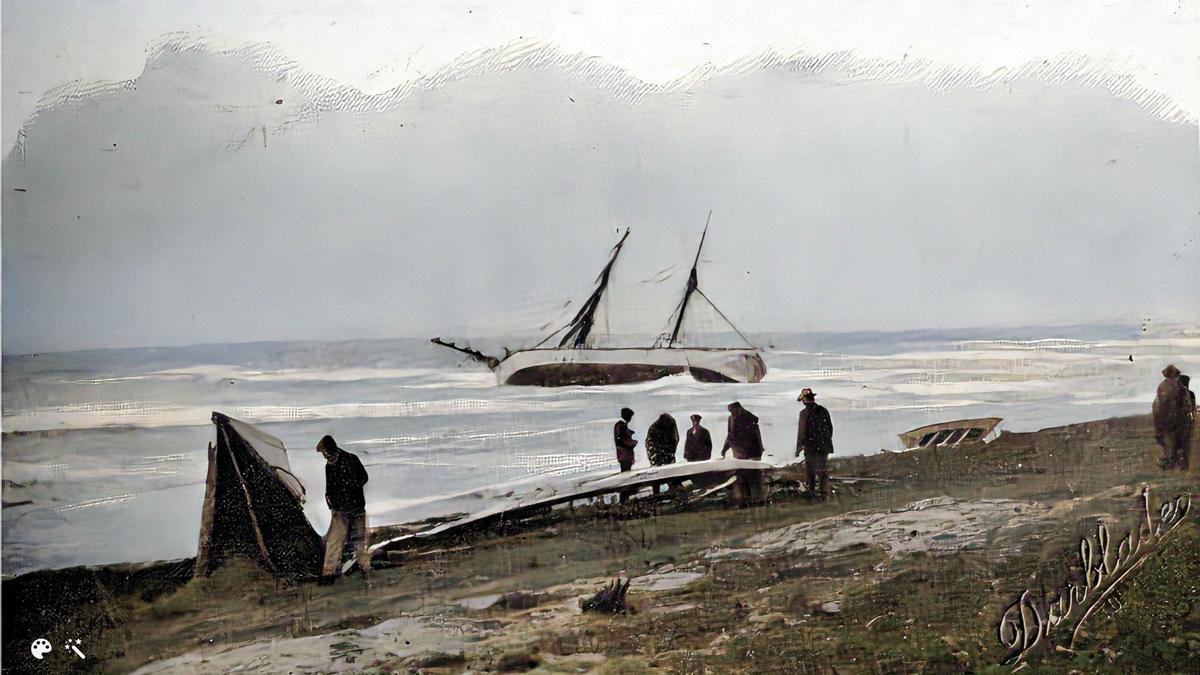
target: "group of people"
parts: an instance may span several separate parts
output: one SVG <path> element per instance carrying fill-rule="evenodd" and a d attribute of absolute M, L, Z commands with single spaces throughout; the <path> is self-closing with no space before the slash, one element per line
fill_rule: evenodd
<path fill-rule="evenodd" d="M 367 473 L 358 457 L 340 448 L 331 436 L 325 435 L 316 447 L 326 460 L 326 502 L 331 511 L 331 524 L 324 539 L 325 549 L 320 581 L 329 584 L 339 574 L 343 550 L 348 540 L 353 544 L 364 577 L 370 572 L 369 540 L 363 487 L 368 481 Z M 1195 393 L 1190 390 L 1190 378 L 1169 364 L 1162 372 L 1164 377 L 1153 404 L 1153 416 L 1156 440 L 1163 450 L 1162 468 L 1188 471 L 1190 447 L 1196 411 Z M 805 387 L 797 400 L 803 404 L 798 420 L 795 454 L 805 458 L 806 486 L 809 494 L 823 500 L 830 496 L 828 457 L 834 452 L 832 421 L 828 409 L 816 403 L 815 392 Z M 730 453 L 737 460 L 759 460 L 765 452 L 758 417 L 743 407 L 739 401 L 728 404 L 727 432 L 720 454 L 722 460 Z M 646 454 L 652 467 L 675 464 L 680 437 L 675 419 L 665 411 L 648 428 L 646 434 Z M 630 471 L 635 461 L 635 449 L 638 443 L 630 426 L 634 416 L 633 409 L 623 407 L 614 428 L 614 442 L 621 473 Z M 684 462 L 698 462 L 712 460 L 713 442 L 711 432 L 701 424 L 702 415 L 691 414 L 691 425 L 684 434 Z M 740 507 L 761 503 L 764 497 L 761 470 L 738 468 L 732 494 L 735 504 Z"/>
<path fill-rule="evenodd" d="M 669 413 L 664 413 L 647 429 L 646 447 L 649 460 L 652 466 L 675 464 L 676 453 L 680 439 L 675 419 Z M 634 410 L 624 407 L 621 411 L 621 419 L 616 423 L 614 434 L 618 463 L 622 472 L 630 471 L 635 460 L 634 450 L 638 444 L 629 425 L 634 415 Z M 700 424 L 702 417 L 698 413 L 690 416 L 692 425 L 686 432 L 684 456 L 685 461 L 703 461 L 711 458 L 712 448 L 711 433 Z"/>
<path fill-rule="evenodd" d="M 829 498 L 830 488 L 827 466 L 828 456 L 833 453 L 833 427 L 828 409 L 816 403 L 816 396 L 810 388 L 804 388 L 797 400 L 803 403 L 798 422 L 796 456 L 804 455 L 807 474 L 806 481 L 809 493 L 823 499 Z M 728 405 L 727 433 L 721 452 L 722 460 L 729 454 L 740 460 L 761 460 L 764 449 L 758 417 L 735 401 Z M 647 428 L 645 441 L 646 455 L 652 467 L 675 464 L 680 437 L 676 421 L 670 414 L 664 412 Z M 630 471 L 635 460 L 635 449 L 638 444 L 630 425 L 635 413 L 631 408 L 623 408 L 614 427 L 614 441 L 618 463 L 622 472 Z M 702 415 L 691 414 L 692 425 L 685 433 L 684 460 L 688 462 L 712 460 L 713 443 L 710 431 L 701 425 Z M 753 469 L 738 469 L 733 491 L 734 501 L 739 506 L 761 503 L 763 499 L 761 472 Z"/>
<path fill-rule="evenodd" d="M 1190 448 L 1196 410 L 1195 393 L 1190 390 L 1190 377 L 1181 373 L 1177 367 L 1172 364 L 1167 366 L 1162 372 L 1164 379 L 1158 387 L 1152 410 L 1156 441 L 1163 450 L 1161 466 L 1164 470 L 1177 470 L 1188 471 L 1190 464 Z"/>

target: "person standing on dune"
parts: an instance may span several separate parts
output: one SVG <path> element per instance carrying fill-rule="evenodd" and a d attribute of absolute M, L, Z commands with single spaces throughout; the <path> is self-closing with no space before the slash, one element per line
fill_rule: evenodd
<path fill-rule="evenodd" d="M 1160 466 L 1165 470 L 1175 469 L 1188 470 L 1187 446 L 1194 417 L 1194 404 L 1188 390 L 1180 381 L 1180 371 L 1173 364 L 1167 366 L 1162 372 L 1164 379 L 1158 386 L 1152 408 L 1156 441 L 1164 451 Z"/>
<path fill-rule="evenodd" d="M 828 499 L 830 492 L 828 469 L 828 456 L 833 453 L 833 428 L 831 418 L 827 409 L 816 403 L 814 392 L 809 388 L 804 388 L 797 400 L 804 406 L 799 415 L 796 450 L 796 456 L 804 455 L 806 471 L 806 486 L 809 495 L 815 496 L 822 500 Z"/>
<path fill-rule="evenodd" d="M 758 417 L 743 407 L 740 403 L 735 401 L 728 406 L 729 416 L 727 428 L 727 435 L 721 454 L 723 459 L 731 449 L 735 459 L 757 461 L 761 459 L 764 449 Z M 760 471 L 751 469 L 738 469 L 735 474 L 737 479 L 732 493 L 734 503 L 739 509 L 760 503 L 763 498 L 762 476 Z"/>
<path fill-rule="evenodd" d="M 1196 399 L 1195 394 L 1190 388 L 1190 376 L 1182 373 L 1179 377 L 1179 381 L 1187 395 L 1186 406 L 1186 418 L 1183 424 L 1182 445 L 1181 449 L 1182 469 L 1186 471 L 1190 466 L 1190 459 L 1191 443 L 1194 430 L 1196 407 Z"/>
<path fill-rule="evenodd" d="M 325 435 L 317 445 L 317 450 L 326 458 L 326 502 L 332 513 L 329 529 L 324 539 L 325 547 L 324 557 L 319 584 L 330 584 L 339 575 L 343 548 L 348 536 L 354 545 L 358 563 L 365 579 L 370 577 L 370 554 L 363 486 L 368 482 L 368 474 L 357 456 L 341 449 L 330 435 Z"/>

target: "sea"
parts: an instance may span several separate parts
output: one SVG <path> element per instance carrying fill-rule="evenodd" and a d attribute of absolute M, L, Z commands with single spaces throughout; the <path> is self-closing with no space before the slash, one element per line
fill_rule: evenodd
<path fill-rule="evenodd" d="M 423 339 L 231 344 L 3 356 L 3 491 L 2 570 L 5 577 L 45 568 L 183 558 L 195 554 L 206 470 L 206 447 L 216 439 L 210 413 L 217 411 L 260 427 L 286 443 L 292 470 L 312 496 L 304 507 L 318 533 L 327 528 L 323 462 L 314 445 L 326 433 L 361 458 L 371 478 L 365 489 L 372 526 L 408 522 L 435 515 L 440 497 L 516 481 L 523 485 L 575 473 L 616 470 L 611 429 L 622 406 L 637 411 L 632 425 L 639 440 L 661 412 L 673 414 L 683 430 L 693 412 L 702 415 L 718 449 L 724 438 L 727 403 L 737 400 L 759 417 L 769 461 L 784 462 L 794 455 L 798 391 L 810 386 L 834 418 L 836 455 L 854 455 L 901 449 L 897 434 L 920 425 L 962 418 L 1002 416 L 1001 430 L 1024 431 L 1109 417 L 1148 413 L 1163 366 L 1172 362 L 1185 372 L 1200 372 L 1200 332 L 1196 328 L 1117 325 L 891 332 L 763 334 L 748 337 L 763 348 L 769 374 L 758 384 L 703 384 L 686 375 L 633 385 L 555 388 L 501 386 L 487 369 Z"/>

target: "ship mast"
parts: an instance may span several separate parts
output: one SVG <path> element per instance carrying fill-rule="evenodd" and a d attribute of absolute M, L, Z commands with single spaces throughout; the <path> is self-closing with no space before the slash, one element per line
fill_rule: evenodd
<path fill-rule="evenodd" d="M 698 290 L 698 277 L 697 268 L 711 218 L 711 209 L 707 217 L 704 229 L 689 276 L 683 297 L 678 307 L 678 316 L 667 346 L 671 348 L 678 339 L 682 326 L 686 309 L 691 295 Z"/>
<path fill-rule="evenodd" d="M 604 292 L 607 287 L 612 269 L 630 232 L 628 227 L 624 234 L 611 251 L 609 260 L 596 280 L 596 287 L 592 293 L 568 325 L 569 329 L 560 342 L 558 348 L 565 348 L 572 347 L 577 349 L 586 348 L 586 341 L 593 326 L 595 314 L 598 308 Z"/>
<path fill-rule="evenodd" d="M 698 277 L 697 268 L 711 218 L 711 209 L 706 220 L 705 226 L 689 276 L 684 295 L 676 309 L 677 315 L 674 327 L 666 347 L 671 348 L 678 340 L 687 306 L 693 293 L 698 294 L 744 342 L 750 349 L 757 349 L 753 344 L 737 327 L 708 297 L 698 286 Z"/>

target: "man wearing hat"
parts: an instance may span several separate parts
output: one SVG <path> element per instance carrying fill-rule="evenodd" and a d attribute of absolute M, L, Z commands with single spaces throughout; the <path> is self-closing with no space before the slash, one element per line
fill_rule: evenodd
<path fill-rule="evenodd" d="M 1164 470 L 1177 469 L 1186 471 L 1188 467 L 1188 444 L 1194 416 L 1194 405 L 1187 389 L 1180 381 L 1180 370 L 1171 363 L 1162 372 L 1164 379 L 1158 387 L 1152 409 L 1156 441 L 1163 450 L 1163 458 L 1160 464 Z"/>
<path fill-rule="evenodd" d="M 809 388 L 804 388 L 797 400 L 803 403 L 804 407 L 799 415 L 796 456 L 804 455 L 806 470 L 806 486 L 810 495 L 816 495 L 823 500 L 828 498 L 830 490 L 827 462 L 828 456 L 833 453 L 833 429 L 830 414 L 826 408 L 816 403 L 814 392 Z"/>
<path fill-rule="evenodd" d="M 638 443 L 634 438 L 633 432 L 629 427 L 629 422 L 633 419 L 634 411 L 629 408 L 622 408 L 620 412 L 621 418 L 614 426 L 614 442 L 621 473 L 630 471 L 635 459 L 634 450 Z"/>
<path fill-rule="evenodd" d="M 684 458 L 686 462 L 703 461 L 711 459 L 712 443 L 710 432 L 700 424 L 702 417 L 698 413 L 690 416 L 693 425 L 686 431 Z"/>
<path fill-rule="evenodd" d="M 332 513 L 329 529 L 324 539 L 325 551 L 320 583 L 329 584 L 339 574 L 343 548 L 348 536 L 354 545 L 359 565 L 364 577 L 369 577 L 370 565 L 369 538 L 365 510 L 365 499 L 363 487 L 368 480 L 368 474 L 357 456 L 339 448 L 332 436 L 326 435 L 317 443 L 317 450 L 326 458 L 326 502 Z"/>

